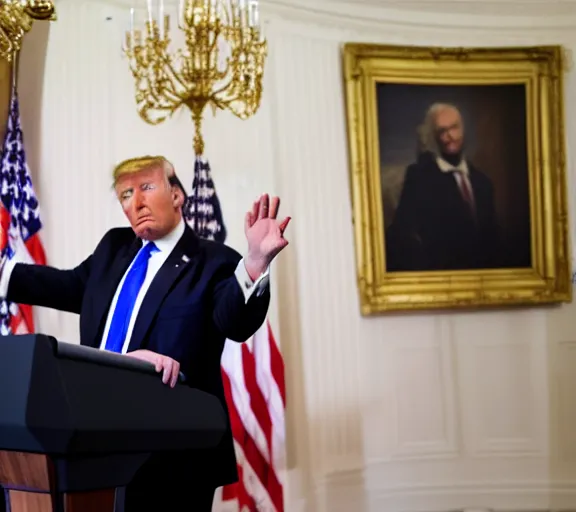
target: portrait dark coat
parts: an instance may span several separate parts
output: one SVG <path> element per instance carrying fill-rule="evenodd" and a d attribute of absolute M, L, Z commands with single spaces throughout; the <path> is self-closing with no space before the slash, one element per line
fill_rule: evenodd
<path fill-rule="evenodd" d="M 386 233 L 386 267 L 388 271 L 418 271 L 496 268 L 505 265 L 495 210 L 493 185 L 490 179 L 468 161 L 469 176 L 475 203 L 475 215 L 464 200 L 454 174 L 440 169 L 433 154 L 426 152 L 421 154 L 417 161 L 407 168 L 403 187 L 393 221 Z"/>

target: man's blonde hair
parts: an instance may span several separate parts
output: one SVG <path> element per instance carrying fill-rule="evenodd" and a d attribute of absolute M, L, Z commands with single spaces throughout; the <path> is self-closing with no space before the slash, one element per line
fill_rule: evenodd
<path fill-rule="evenodd" d="M 159 167 L 165 171 L 167 178 L 174 174 L 174 167 L 164 156 L 143 156 L 124 160 L 114 167 L 112 175 L 113 179 L 113 183 L 115 186 L 120 177 L 136 173 L 150 168 Z"/>

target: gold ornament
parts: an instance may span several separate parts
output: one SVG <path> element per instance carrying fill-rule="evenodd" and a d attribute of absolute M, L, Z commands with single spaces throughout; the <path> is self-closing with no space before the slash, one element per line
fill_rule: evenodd
<path fill-rule="evenodd" d="M 4 0 L 0 2 L 0 57 L 12 62 L 13 57 L 21 48 L 22 40 L 25 34 L 31 30 L 34 20 L 51 21 L 56 21 L 55 7 L 52 0 Z"/>
<path fill-rule="evenodd" d="M 244 120 L 256 113 L 261 103 L 264 63 L 267 53 L 267 44 L 262 34 L 257 0 L 180 0 L 177 26 L 181 33 L 176 32 L 178 38 L 182 37 L 185 48 L 171 49 L 170 16 L 164 12 L 164 0 L 148 1 L 147 17 L 143 30 L 134 27 L 134 9 L 131 10 L 131 21 L 124 48 L 135 82 L 137 110 L 143 120 L 154 125 L 162 123 L 183 105 L 190 109 L 195 128 L 194 147 L 196 155 L 203 155 L 204 143 L 201 130 L 204 109 L 210 104 L 215 114 L 216 109 L 227 110 Z"/>

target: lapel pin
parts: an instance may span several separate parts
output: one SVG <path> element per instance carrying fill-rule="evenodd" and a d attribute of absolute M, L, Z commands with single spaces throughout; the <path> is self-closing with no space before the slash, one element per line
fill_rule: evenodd
<path fill-rule="evenodd" d="M 182 259 L 184 263 L 188 263 L 189 261 L 189 257 L 185 255 L 182 255 Z"/>

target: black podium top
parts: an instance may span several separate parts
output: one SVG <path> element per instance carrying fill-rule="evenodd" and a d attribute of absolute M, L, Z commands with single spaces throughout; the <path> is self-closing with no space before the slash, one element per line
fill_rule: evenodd
<path fill-rule="evenodd" d="M 0 449 L 71 456 L 94 454 L 148 452 L 215 447 L 220 441 L 226 429 L 226 418 L 223 406 L 218 398 L 179 382 L 174 389 L 163 384 L 153 365 L 126 356 L 61 342 L 45 335 L 0 336 Z"/>

